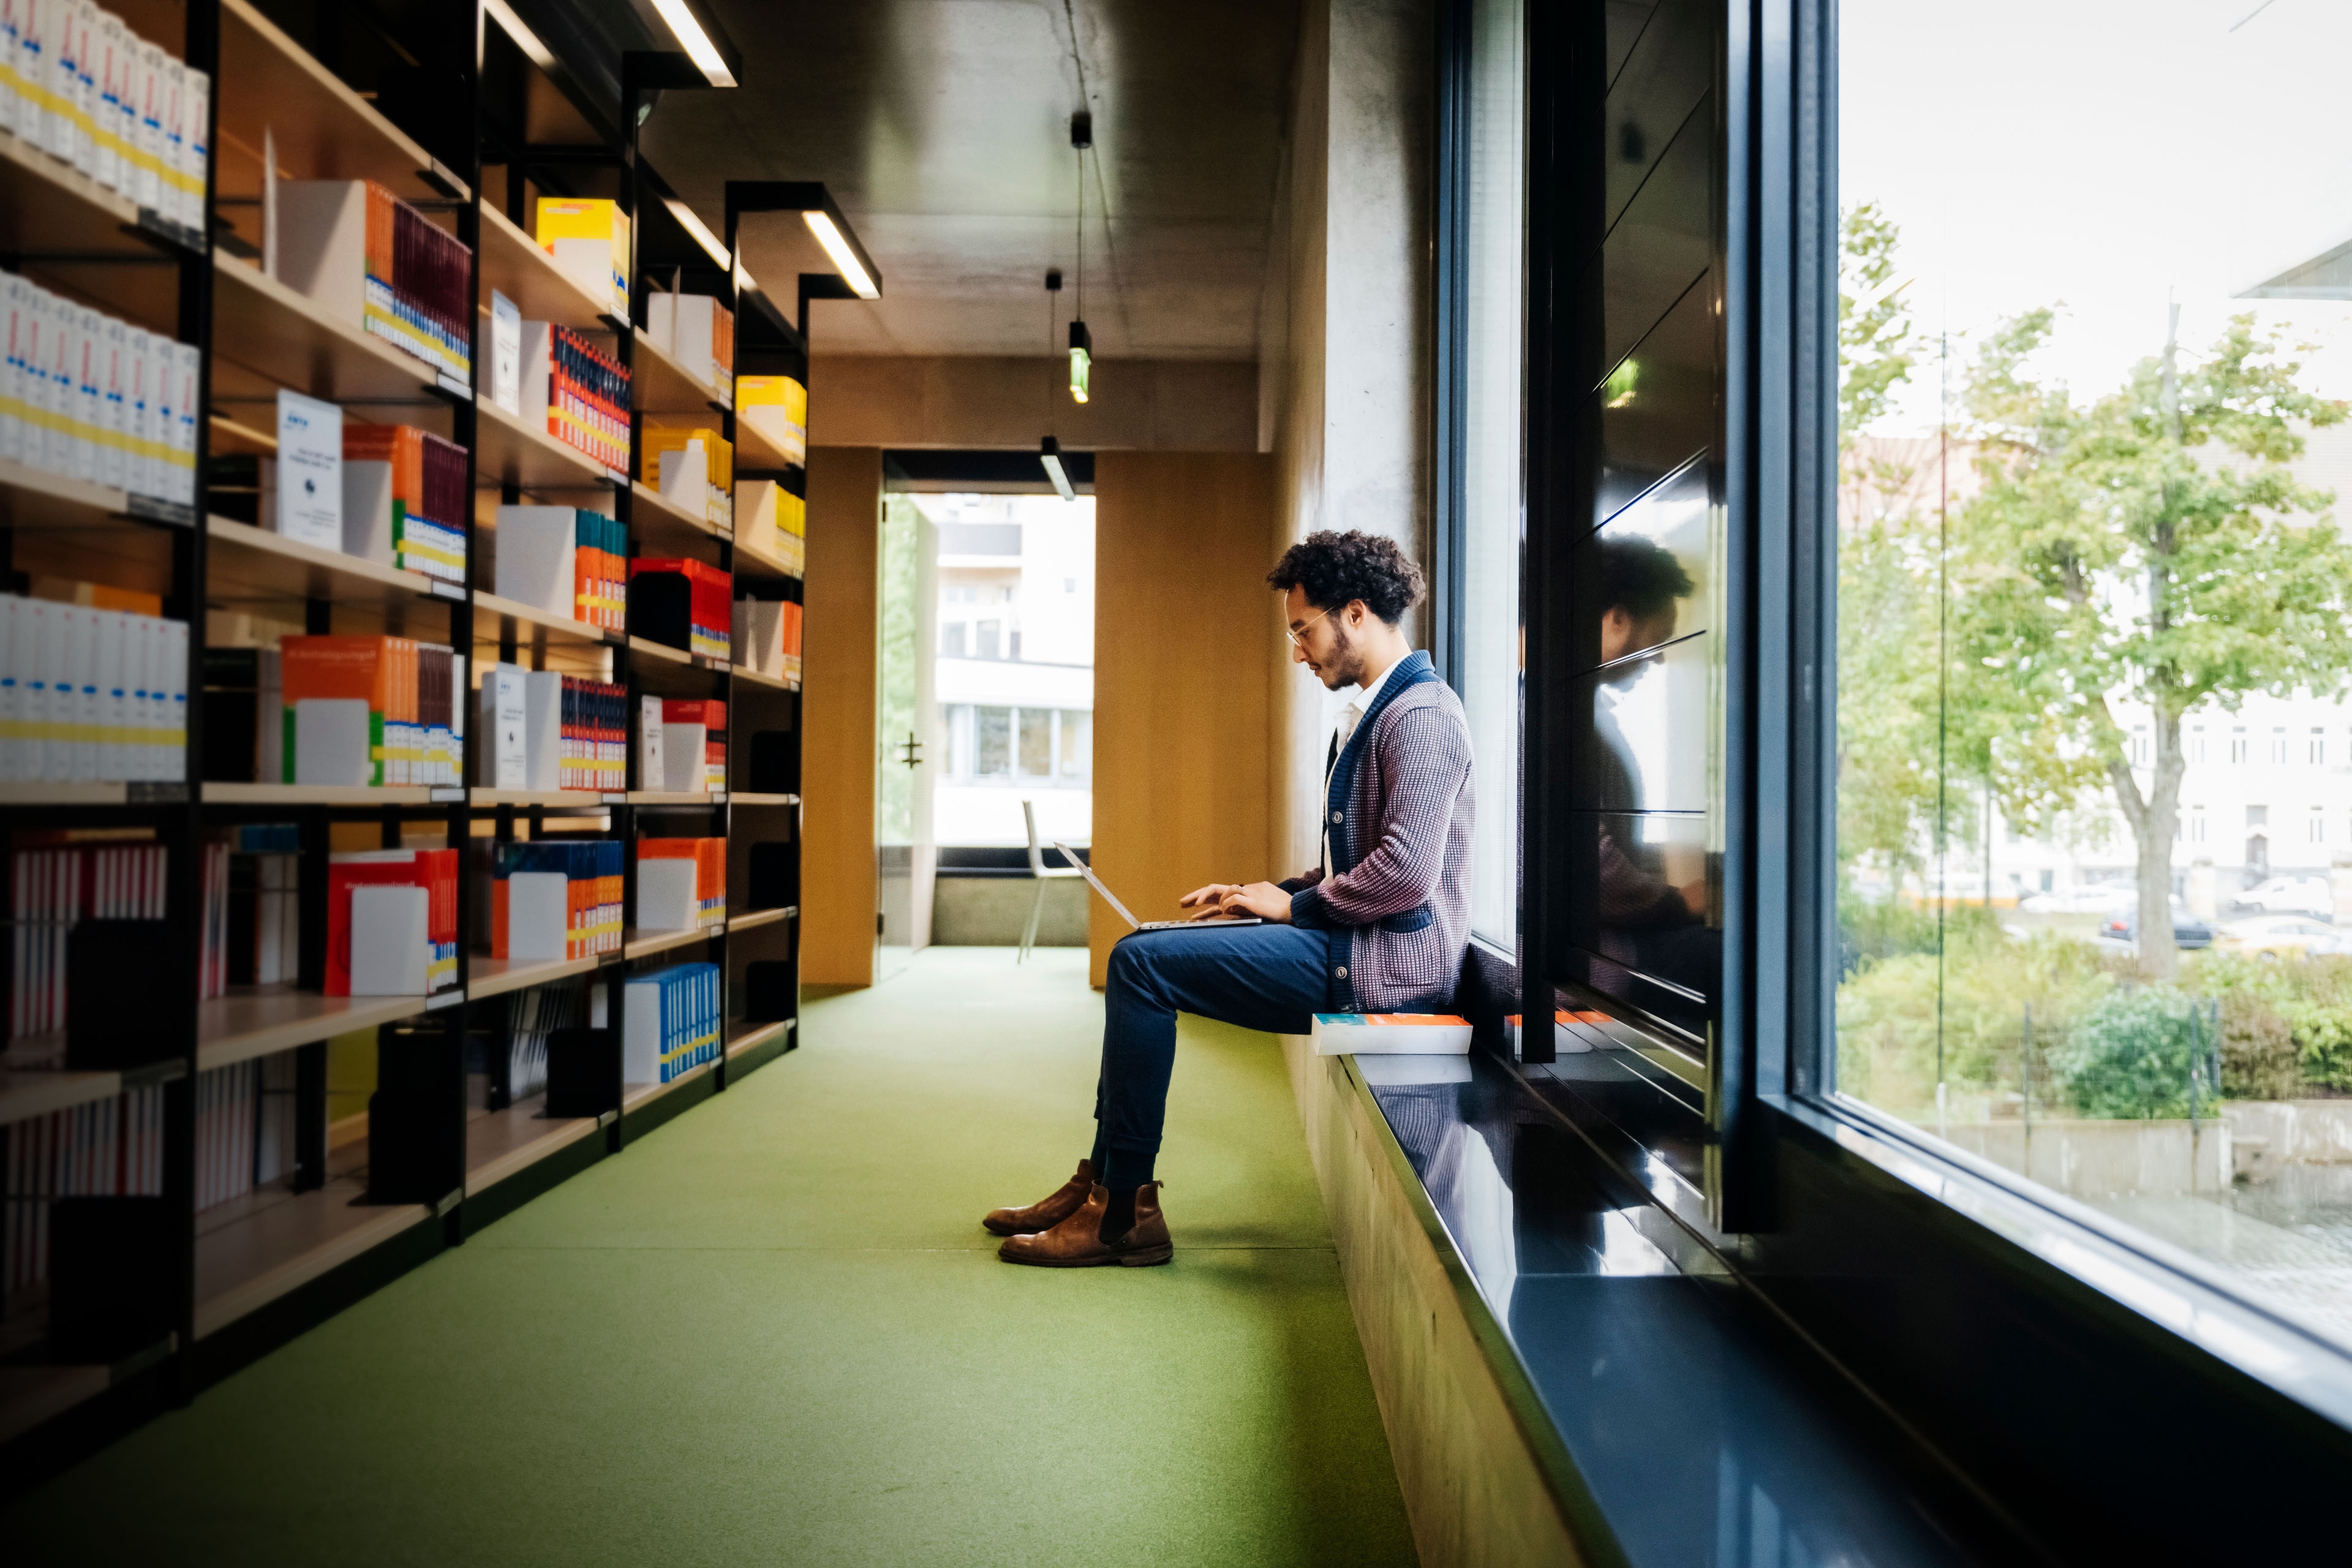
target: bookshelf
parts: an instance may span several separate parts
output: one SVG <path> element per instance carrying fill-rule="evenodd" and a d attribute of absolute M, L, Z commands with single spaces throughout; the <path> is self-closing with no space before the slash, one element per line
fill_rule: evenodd
<path fill-rule="evenodd" d="M 533 66 L 476 0 L 432 0 L 361 29 L 317 26 L 325 1 L 117 0 L 130 27 L 211 79 L 204 233 L 158 215 L 17 136 L 0 131 L 0 243 L 18 274 L 70 300 L 198 350 L 194 499 L 173 503 L 0 457 L 0 569 L 10 595 L 147 594 L 188 631 L 184 747 L 176 776 L 137 781 L 0 778 L 0 879 L 125 843 L 161 846 L 163 868 L 149 921 L 136 1067 L 97 1066 L 69 1025 L 17 1015 L 37 1003 L 75 1012 L 63 956 L 97 907 L 11 911 L 51 947 L 47 969 L 6 968 L 11 1026 L 0 1059 L 0 1152 L 12 1255 L 43 1258 L 55 1224 L 110 1224 L 145 1202 L 169 1215 L 168 1240 L 132 1226 L 104 1254 L 110 1285 L 159 1304 L 147 1326 L 95 1341 L 62 1304 L 86 1299 L 35 1268 L 0 1295 L 0 1467 L 14 1476 L 55 1464 L 59 1444 L 87 1448 L 194 1393 L 344 1303 L 687 1110 L 796 1042 L 796 1017 L 746 1018 L 747 964 L 797 964 L 798 884 L 783 907 L 750 909 L 751 846 L 798 840 L 800 682 L 494 594 L 500 505 L 574 506 L 618 520 L 631 555 L 688 558 L 732 574 L 738 591 L 800 601 L 798 573 L 658 491 L 640 460 L 646 425 L 707 425 L 735 445 L 735 473 L 806 493 L 802 465 L 734 416 L 732 374 L 809 375 L 805 337 L 677 223 L 661 174 L 635 155 L 634 115 Z M 445 645 L 464 663 L 457 781 L 427 784 L 288 783 L 237 767 L 236 715 L 272 720 L 234 672 L 283 637 L 326 634 Z M 341 405 L 349 423 L 412 425 L 463 448 L 469 511 L 461 582 L 279 533 L 262 507 L 282 391 Z M 470 375 L 454 375 L 266 269 L 277 180 L 373 180 L 468 248 L 476 331 Z M 625 789 L 506 789 L 483 781 L 478 681 L 499 662 L 622 687 L 633 727 L 644 698 L 724 702 L 726 776 L 692 792 L 644 777 L 633 732 Z M 500 844 L 577 838 L 723 837 L 728 919 L 690 930 L 636 929 L 636 858 L 623 851 L 620 925 L 607 950 L 558 959 L 491 957 L 492 862 Z M 330 868 L 336 856 L 382 848 L 457 852 L 455 979 L 413 995 L 328 995 Z M 552 1117 L 516 1049 L 552 1026 L 618 1025 L 626 978 L 682 962 L 714 965 L 720 1001 L 711 1057 L 660 1083 L 632 1083 L 601 1113 Z M 488 323 L 495 293 L 523 317 L 582 331 L 630 372 L 628 463 L 609 467 L 491 396 Z M 631 215 L 627 313 L 590 291 L 532 237 L 540 197 L 610 197 Z M 734 313 L 735 365 L 709 383 L 642 333 L 649 290 L 712 295 Z M 110 1139 L 120 1180 L 101 1189 L 57 1177 L 58 1140 Z M 222 949 L 241 969 L 207 984 L 206 909 L 214 926 L 259 933 Z M 751 777 L 752 733 L 784 736 L 789 776 Z M 207 903 L 206 847 L 226 843 L 228 893 Z M 337 39 L 341 58 L 314 58 L 304 39 Z M 283 879 L 250 887 L 274 856 Z"/>

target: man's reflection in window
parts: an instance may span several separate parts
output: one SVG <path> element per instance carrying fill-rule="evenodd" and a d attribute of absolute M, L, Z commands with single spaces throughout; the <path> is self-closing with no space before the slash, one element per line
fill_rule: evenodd
<path fill-rule="evenodd" d="M 1592 715 L 1596 804 L 1615 814 L 1662 799 L 1664 780 L 1644 779 L 1642 760 L 1621 728 L 1614 710 L 1624 694 L 1658 666 L 1657 651 L 1675 637 L 1680 601 L 1692 595 L 1696 586 L 1684 566 L 1669 552 L 1647 538 L 1603 538 L 1600 547 L 1600 660 L 1603 669 Z M 1702 994 L 1713 994 L 1713 944 L 1706 932 L 1694 930 L 1706 917 L 1707 903 L 1705 875 L 1678 886 L 1661 875 L 1661 857 L 1650 847 L 1620 841 L 1620 833 L 1639 824 L 1639 816 L 1612 816 L 1600 820 L 1594 917 L 1601 955 L 1616 963 L 1595 964 L 1592 983 L 1606 994 L 1632 995 L 1626 968 L 1642 971 Z"/>

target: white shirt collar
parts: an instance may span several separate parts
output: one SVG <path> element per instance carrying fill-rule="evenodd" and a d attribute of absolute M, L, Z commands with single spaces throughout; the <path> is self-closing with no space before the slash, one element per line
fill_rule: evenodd
<path fill-rule="evenodd" d="M 1409 649 L 1407 654 L 1398 658 L 1378 676 L 1366 682 L 1346 706 L 1346 710 L 1352 710 L 1359 719 L 1369 711 L 1388 680 L 1411 654 Z"/>

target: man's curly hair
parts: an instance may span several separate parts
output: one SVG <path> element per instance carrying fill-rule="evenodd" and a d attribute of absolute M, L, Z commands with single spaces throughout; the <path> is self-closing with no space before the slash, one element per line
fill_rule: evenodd
<path fill-rule="evenodd" d="M 1422 570 L 1390 538 L 1362 532 L 1318 531 L 1288 548 L 1266 579 L 1277 592 L 1300 587 L 1308 603 L 1319 610 L 1334 610 L 1360 598 L 1376 616 L 1391 626 L 1424 595 L 1425 584 Z"/>

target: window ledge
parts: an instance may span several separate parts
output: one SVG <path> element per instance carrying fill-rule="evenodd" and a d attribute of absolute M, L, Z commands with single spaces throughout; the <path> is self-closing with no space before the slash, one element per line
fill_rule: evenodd
<path fill-rule="evenodd" d="M 2076 1282 L 2177 1335 L 2244 1374 L 2347 1428 L 2352 1428 L 2352 1358 L 2312 1328 L 2274 1309 L 2252 1303 L 2238 1294 L 2226 1273 L 2190 1253 L 2141 1234 L 2080 1201 L 2039 1187 L 2020 1176 L 1844 1097 L 1819 1100 L 1765 1095 L 1762 1102 L 1837 1149 L 1989 1231 Z"/>

